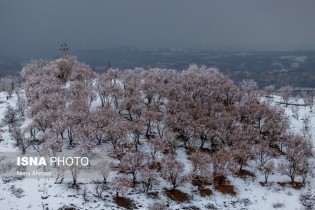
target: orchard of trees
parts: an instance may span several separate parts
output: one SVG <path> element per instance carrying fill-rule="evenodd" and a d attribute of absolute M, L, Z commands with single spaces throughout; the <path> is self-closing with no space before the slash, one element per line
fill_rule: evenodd
<path fill-rule="evenodd" d="M 126 193 L 131 185 L 139 183 L 145 193 L 158 186 L 162 177 L 169 185 L 170 189 L 175 189 L 192 180 L 198 180 L 201 184 L 205 182 L 221 181 L 247 167 L 249 162 L 254 162 L 257 170 L 267 181 L 272 172 L 284 174 L 293 182 L 299 177 L 305 182 L 310 172 L 311 165 L 309 161 L 313 156 L 312 145 L 308 139 L 289 132 L 289 123 L 283 109 L 271 106 L 262 98 L 271 95 L 274 87 L 266 87 L 264 91 L 258 90 L 256 82 L 247 79 L 238 85 L 214 68 L 199 67 L 193 64 L 186 70 L 180 72 L 158 68 L 146 70 L 140 68 L 128 70 L 109 69 L 106 73 L 100 74 L 93 72 L 89 66 L 78 61 L 74 58 L 51 60 L 33 60 L 24 65 L 21 75 L 24 80 L 24 94 L 19 94 L 16 108 L 9 107 L 5 114 L 5 120 L 16 143 L 23 153 L 27 153 L 28 149 L 33 148 L 46 154 L 53 155 L 68 148 L 73 148 L 87 155 L 92 154 L 95 149 L 107 145 L 106 153 L 102 154 L 106 160 L 110 157 L 115 163 L 104 162 L 104 166 L 99 166 L 100 174 L 106 184 L 109 172 L 114 171 L 118 174 L 110 186 L 117 196 Z M 24 115 L 30 120 L 26 127 L 20 129 L 17 119 Z M 287 103 L 291 90 L 284 87 L 283 101 Z M 178 151 L 183 151 L 187 156 L 188 163 L 181 158 Z"/>

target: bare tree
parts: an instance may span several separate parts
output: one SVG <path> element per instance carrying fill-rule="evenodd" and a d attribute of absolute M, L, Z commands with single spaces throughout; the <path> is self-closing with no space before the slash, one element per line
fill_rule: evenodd
<path fill-rule="evenodd" d="M 268 142 L 264 141 L 263 141 L 256 145 L 255 146 L 254 150 L 256 155 L 256 161 L 258 165 L 258 168 L 263 168 L 267 162 L 274 158 L 274 157 L 277 153 L 275 149 L 274 148 L 270 148 Z"/>
<path fill-rule="evenodd" d="M 70 172 L 72 176 L 72 185 L 75 186 L 76 186 L 77 182 L 78 175 L 80 172 L 80 166 L 73 164 L 73 165 L 69 167 Z"/>
<path fill-rule="evenodd" d="M 101 161 L 97 167 L 99 172 L 101 175 L 103 179 L 103 183 L 106 184 L 107 182 L 107 178 L 110 172 L 110 162 L 108 160 L 104 160 L 102 161 Z"/>
<path fill-rule="evenodd" d="M 88 198 L 88 193 L 89 193 L 87 189 L 87 188 L 86 184 L 83 188 L 82 192 L 82 196 L 85 203 L 86 201 L 87 203 L 88 199 L 87 196 Z"/>
<path fill-rule="evenodd" d="M 70 75 L 72 70 L 73 64 L 70 60 L 66 59 L 59 59 L 57 65 L 58 63 L 59 72 L 58 77 L 64 84 L 68 79 L 68 78 Z"/>
<path fill-rule="evenodd" d="M 213 174 L 213 178 L 217 178 L 218 183 L 220 184 L 229 173 L 235 171 L 236 167 L 236 165 L 233 159 L 233 157 L 232 152 L 221 149 L 223 150 L 216 151 L 212 156 Z"/>
<path fill-rule="evenodd" d="M 279 163 L 278 168 L 281 173 L 290 177 L 292 183 L 293 182 L 295 181 L 295 177 L 302 171 L 306 168 L 301 166 L 306 165 L 307 165 L 308 159 L 309 159 L 313 156 L 312 145 L 309 141 L 306 140 L 302 137 L 295 135 L 292 134 L 288 135 L 288 140 L 285 156 L 286 154 L 286 161 Z"/>
<path fill-rule="evenodd" d="M 104 186 L 100 184 L 96 184 L 95 189 L 96 197 L 98 198 L 102 198 L 102 195 L 104 191 Z"/>
<path fill-rule="evenodd" d="M 298 171 L 297 168 L 294 163 L 291 163 L 287 161 L 284 161 L 278 164 L 278 170 L 281 174 L 288 175 L 286 176 L 290 177 L 292 183 L 293 182 L 295 181 L 295 177 L 298 175 Z"/>
<path fill-rule="evenodd" d="M 177 138 L 176 134 L 173 132 L 169 131 L 165 133 L 164 142 L 164 144 L 165 148 L 169 150 L 172 154 L 176 154 L 176 150 L 177 150 L 180 144 L 178 139 Z"/>
<path fill-rule="evenodd" d="M 154 185 L 158 185 L 160 183 L 158 179 L 159 176 L 156 170 L 152 169 L 151 169 L 147 166 L 143 167 L 142 167 L 140 171 L 140 175 L 139 182 L 141 183 L 143 190 L 144 193 L 148 193 L 149 189 L 150 191 Z"/>
<path fill-rule="evenodd" d="M 270 86 L 266 86 L 264 89 L 266 96 L 267 97 L 271 97 L 271 96 L 275 89 L 275 86 L 273 85 L 268 85 Z"/>
<path fill-rule="evenodd" d="M 193 152 L 190 156 L 190 158 L 192 165 L 192 174 L 194 177 L 198 177 L 199 181 L 203 182 L 211 179 L 212 178 L 211 167 L 211 158 L 209 154 L 202 152 L 198 151 L 194 153 Z"/>
<path fill-rule="evenodd" d="M 55 184 L 59 184 L 63 183 L 64 177 L 65 168 L 61 166 L 58 166 L 57 169 L 57 175 L 55 180 Z"/>
<path fill-rule="evenodd" d="M 290 100 L 293 92 L 293 88 L 290 86 L 284 86 L 279 89 L 280 93 L 280 95 L 284 104 L 286 104 L 286 108 L 287 107 Z"/>
<path fill-rule="evenodd" d="M 27 108 L 27 101 L 25 97 L 24 96 L 20 96 L 19 98 L 18 96 L 17 107 L 17 111 L 22 115 L 20 116 L 24 116 L 25 115 L 25 111 Z"/>
<path fill-rule="evenodd" d="M 305 91 L 303 92 L 302 93 L 302 94 L 304 98 L 304 102 L 306 106 L 309 106 L 310 110 L 311 113 L 313 110 L 313 109 L 315 102 L 315 95 L 314 91 Z"/>
<path fill-rule="evenodd" d="M 310 121 L 310 115 L 306 114 L 304 116 L 302 127 L 302 133 L 304 138 L 306 138 L 311 139 L 310 128 L 311 128 Z"/>
<path fill-rule="evenodd" d="M 18 127 L 14 127 L 12 130 L 12 135 L 16 142 L 16 144 L 20 149 L 22 152 L 22 154 L 24 154 L 26 153 L 26 149 L 30 146 L 32 145 L 32 143 L 30 139 L 31 138 L 29 138 L 25 136 L 25 132 L 21 131 L 22 130 Z"/>
<path fill-rule="evenodd" d="M 275 167 L 275 165 L 273 161 L 269 161 L 269 162 L 260 167 L 260 170 L 264 173 L 265 183 L 269 182 L 268 181 L 269 175 L 274 171 Z"/>
<path fill-rule="evenodd" d="M 13 94 L 15 89 L 17 85 L 17 83 L 15 79 L 11 77 L 9 77 L 1 79 L 1 83 L 2 83 L 3 90 L 7 92 L 7 99 L 12 97 L 12 93 Z"/>
<path fill-rule="evenodd" d="M 163 140 L 159 138 L 154 137 L 150 139 L 148 139 L 148 140 L 150 152 L 151 158 L 152 156 L 153 161 L 155 160 L 158 153 L 164 150 L 164 145 Z"/>
<path fill-rule="evenodd" d="M 131 186 L 131 181 L 128 177 L 127 175 L 119 175 L 114 178 L 111 183 L 111 188 L 115 193 L 117 199 L 121 193 L 122 196 L 123 195 L 125 195 L 127 193 Z"/>
<path fill-rule="evenodd" d="M 8 125 L 9 129 L 9 132 L 11 132 L 12 128 L 17 121 L 17 113 L 15 109 L 11 106 L 9 105 L 6 110 L 4 114 L 4 118 L 3 119 L 4 123 Z"/>
<path fill-rule="evenodd" d="M 176 159 L 176 156 L 172 155 L 166 155 L 162 160 L 162 174 L 163 178 L 170 182 L 172 186 L 172 190 L 175 190 L 177 187 L 182 185 L 188 181 L 189 179 L 188 175 L 184 173 L 184 164 Z"/>
<path fill-rule="evenodd" d="M 259 93 L 258 91 L 258 87 L 257 83 L 253 80 L 249 79 L 244 79 L 240 84 L 241 89 L 246 93 L 248 97 L 256 100 Z"/>
<path fill-rule="evenodd" d="M 291 110 L 293 114 L 293 117 L 297 119 L 298 121 L 299 119 L 299 112 L 300 108 L 299 105 L 291 105 Z"/>
<path fill-rule="evenodd" d="M 144 167 L 144 155 L 140 152 L 129 152 L 122 158 L 120 166 L 122 170 L 126 171 L 128 173 L 132 174 L 133 180 L 134 183 L 136 180 L 137 175 L 141 168 Z"/>

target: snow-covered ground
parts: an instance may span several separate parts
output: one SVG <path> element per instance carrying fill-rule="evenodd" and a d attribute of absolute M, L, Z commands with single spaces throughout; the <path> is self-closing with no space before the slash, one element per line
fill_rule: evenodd
<path fill-rule="evenodd" d="M 250 163 L 247 169 L 255 174 L 256 178 L 250 177 L 242 178 L 235 176 L 228 177 L 236 192 L 236 196 L 226 195 L 214 189 L 211 185 L 205 187 L 212 190 L 213 194 L 205 197 L 200 196 L 197 187 L 190 183 L 178 188 L 192 197 L 189 202 L 183 203 L 177 203 L 169 199 L 163 192 L 163 187 L 169 187 L 167 183 L 161 178 L 161 187 L 153 191 L 158 191 L 158 199 L 151 198 L 139 189 L 131 190 L 126 196 L 134 201 L 138 209 L 147 209 L 151 203 L 158 201 L 168 204 L 170 209 L 194 209 L 272 209 L 276 208 L 293 210 L 296 209 L 305 209 L 300 202 L 300 195 L 308 192 L 315 194 L 315 177 L 309 177 L 306 187 L 299 189 L 295 189 L 288 186 L 280 186 L 277 182 L 289 181 L 289 178 L 278 173 L 270 175 L 270 186 L 263 186 L 259 183 L 264 181 L 263 175 L 258 171 L 250 168 Z M 113 202 L 114 194 L 109 187 L 104 191 L 102 198 L 95 197 L 95 183 L 102 180 L 101 176 L 97 174 L 90 175 L 89 172 L 81 172 L 78 177 L 79 189 L 74 189 L 69 187 L 71 179 L 67 178 L 60 184 L 55 184 L 56 178 L 55 176 L 43 178 L 26 178 L 19 180 L 13 180 L 9 182 L 0 181 L 0 210 L 33 210 L 48 209 L 56 210 L 63 206 L 72 206 L 76 209 L 121 209 Z M 280 106 L 285 108 L 285 112 L 290 120 L 290 128 L 292 132 L 301 133 L 303 119 L 306 115 L 310 115 L 311 138 L 314 143 L 315 131 L 315 112 L 310 112 L 309 107 L 301 106 L 299 112 L 299 120 L 293 117 L 291 108 L 277 103 L 281 99 L 275 96 L 271 106 Z M 0 148 L 1 156 L 11 153 L 19 153 L 20 151 L 14 146 L 14 142 L 6 126 L 2 124 L 0 128 L 3 140 L 0 143 Z M 8 105 L 14 106 L 17 99 L 15 94 L 11 99 L 7 100 L 5 93 L 0 92 L 0 121 L 2 121 L 3 115 Z M 182 148 L 177 151 L 178 158 L 186 162 L 186 169 L 189 163 L 184 152 Z M 95 151 L 96 155 L 107 153 L 109 144 L 104 144 Z M 85 187 L 88 191 L 87 202 L 84 202 L 82 194 Z M 115 174 L 113 171 L 108 179 L 111 180 Z"/>

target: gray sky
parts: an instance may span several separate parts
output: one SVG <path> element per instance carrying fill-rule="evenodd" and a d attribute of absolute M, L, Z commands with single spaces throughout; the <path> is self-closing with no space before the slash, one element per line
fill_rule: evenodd
<path fill-rule="evenodd" d="M 138 47 L 168 47 L 197 48 L 202 47 L 225 50 L 282 50 L 315 49 L 315 0 L 310 0 L 0 0 L 0 54 L 19 56 L 30 56 L 44 52 L 54 52 L 59 49 L 59 45 L 65 41 L 69 44 L 71 49 L 83 49 L 102 48 L 123 45 Z"/>

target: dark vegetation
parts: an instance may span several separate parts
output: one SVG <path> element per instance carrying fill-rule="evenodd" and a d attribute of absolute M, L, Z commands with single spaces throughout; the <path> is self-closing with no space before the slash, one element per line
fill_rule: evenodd
<path fill-rule="evenodd" d="M 177 190 L 165 190 L 165 195 L 170 199 L 179 203 L 181 203 L 186 202 L 190 200 L 190 196 L 187 194 L 181 191 L 176 189 Z"/>
<path fill-rule="evenodd" d="M 137 209 L 136 206 L 132 200 L 128 198 L 124 197 L 116 197 L 118 198 L 114 198 L 114 203 L 118 204 L 117 205 L 126 209 L 131 209 L 129 210 L 136 209 Z"/>

